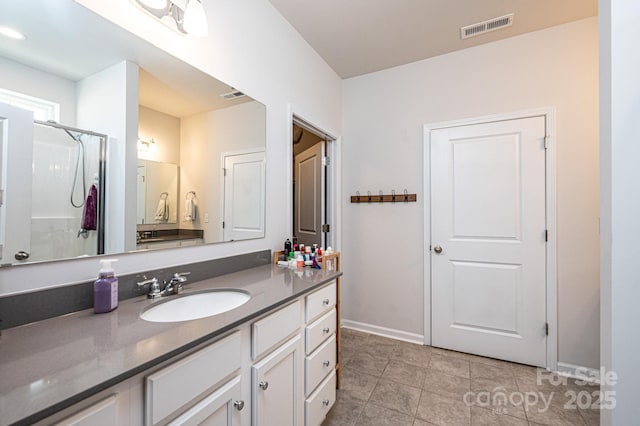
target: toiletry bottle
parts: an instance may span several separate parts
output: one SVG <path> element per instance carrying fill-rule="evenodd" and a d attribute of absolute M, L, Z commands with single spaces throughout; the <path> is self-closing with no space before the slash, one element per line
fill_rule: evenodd
<path fill-rule="evenodd" d="M 106 313 L 114 310 L 118 305 L 118 281 L 111 264 L 118 259 L 104 259 L 99 261 L 102 266 L 99 272 L 98 278 L 94 283 L 94 313 Z"/>
<path fill-rule="evenodd" d="M 284 252 L 286 256 L 292 251 L 292 244 L 290 240 L 288 239 L 287 238 L 284 244 Z"/>

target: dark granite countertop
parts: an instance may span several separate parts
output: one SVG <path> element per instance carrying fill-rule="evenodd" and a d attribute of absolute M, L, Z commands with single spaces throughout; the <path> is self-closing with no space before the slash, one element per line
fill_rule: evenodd
<path fill-rule="evenodd" d="M 191 321 L 168 323 L 151 323 L 139 318 L 140 311 L 154 301 L 141 297 L 121 301 L 118 308 L 111 313 L 95 315 L 92 309 L 3 330 L 0 341 L 0 425 L 16 423 L 29 424 L 67 407 L 89 396 L 137 374 L 212 338 L 219 336 L 234 328 L 317 288 L 340 276 L 341 272 L 305 268 L 301 271 L 266 265 L 198 282 L 187 283 L 183 294 L 213 288 L 234 288 L 247 290 L 253 296 L 247 303 L 233 310 L 210 317 Z"/>

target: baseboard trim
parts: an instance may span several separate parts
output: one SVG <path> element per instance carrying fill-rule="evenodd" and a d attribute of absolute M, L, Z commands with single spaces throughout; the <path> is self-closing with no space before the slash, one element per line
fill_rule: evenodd
<path fill-rule="evenodd" d="M 564 376 L 579 379 L 583 381 L 595 384 L 600 384 L 601 382 L 600 371 L 595 369 L 585 367 L 562 362 L 558 362 L 557 367 L 557 374 Z"/>
<path fill-rule="evenodd" d="M 342 319 L 341 323 L 341 327 L 347 328 L 394 339 L 424 345 L 424 336 L 417 334 L 407 332 L 388 328 L 354 321 Z"/>

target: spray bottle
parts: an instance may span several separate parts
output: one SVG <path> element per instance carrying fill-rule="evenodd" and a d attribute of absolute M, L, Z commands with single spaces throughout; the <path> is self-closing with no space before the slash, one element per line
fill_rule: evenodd
<path fill-rule="evenodd" d="M 99 261 L 102 266 L 99 272 L 98 278 L 94 283 L 94 313 L 105 313 L 110 312 L 117 308 L 118 304 L 118 280 L 112 267 L 112 262 L 116 262 L 118 259 L 104 259 Z"/>

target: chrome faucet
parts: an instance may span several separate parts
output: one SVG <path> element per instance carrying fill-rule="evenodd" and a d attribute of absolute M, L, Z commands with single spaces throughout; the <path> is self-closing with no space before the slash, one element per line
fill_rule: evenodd
<path fill-rule="evenodd" d="M 165 287 L 161 292 L 161 296 L 165 296 L 173 294 L 177 294 L 181 293 L 183 289 L 183 285 L 187 280 L 187 275 L 190 275 L 190 272 L 185 272 L 181 273 L 175 273 L 172 278 L 168 281 L 164 281 Z"/>
<path fill-rule="evenodd" d="M 145 280 L 137 283 L 138 287 L 149 285 L 149 291 L 146 297 L 152 299 L 159 297 L 162 297 L 181 293 L 183 289 L 183 285 L 187 280 L 186 276 L 190 274 L 190 272 L 184 272 L 182 273 L 175 273 L 169 281 L 163 281 L 164 288 L 162 290 L 157 278 L 146 279 L 144 276 Z"/>
<path fill-rule="evenodd" d="M 149 291 L 147 294 L 147 298 L 153 299 L 161 296 L 161 291 L 159 283 L 156 278 L 147 279 L 143 276 L 145 280 L 137 283 L 137 287 L 144 287 L 145 285 L 149 285 Z"/>

